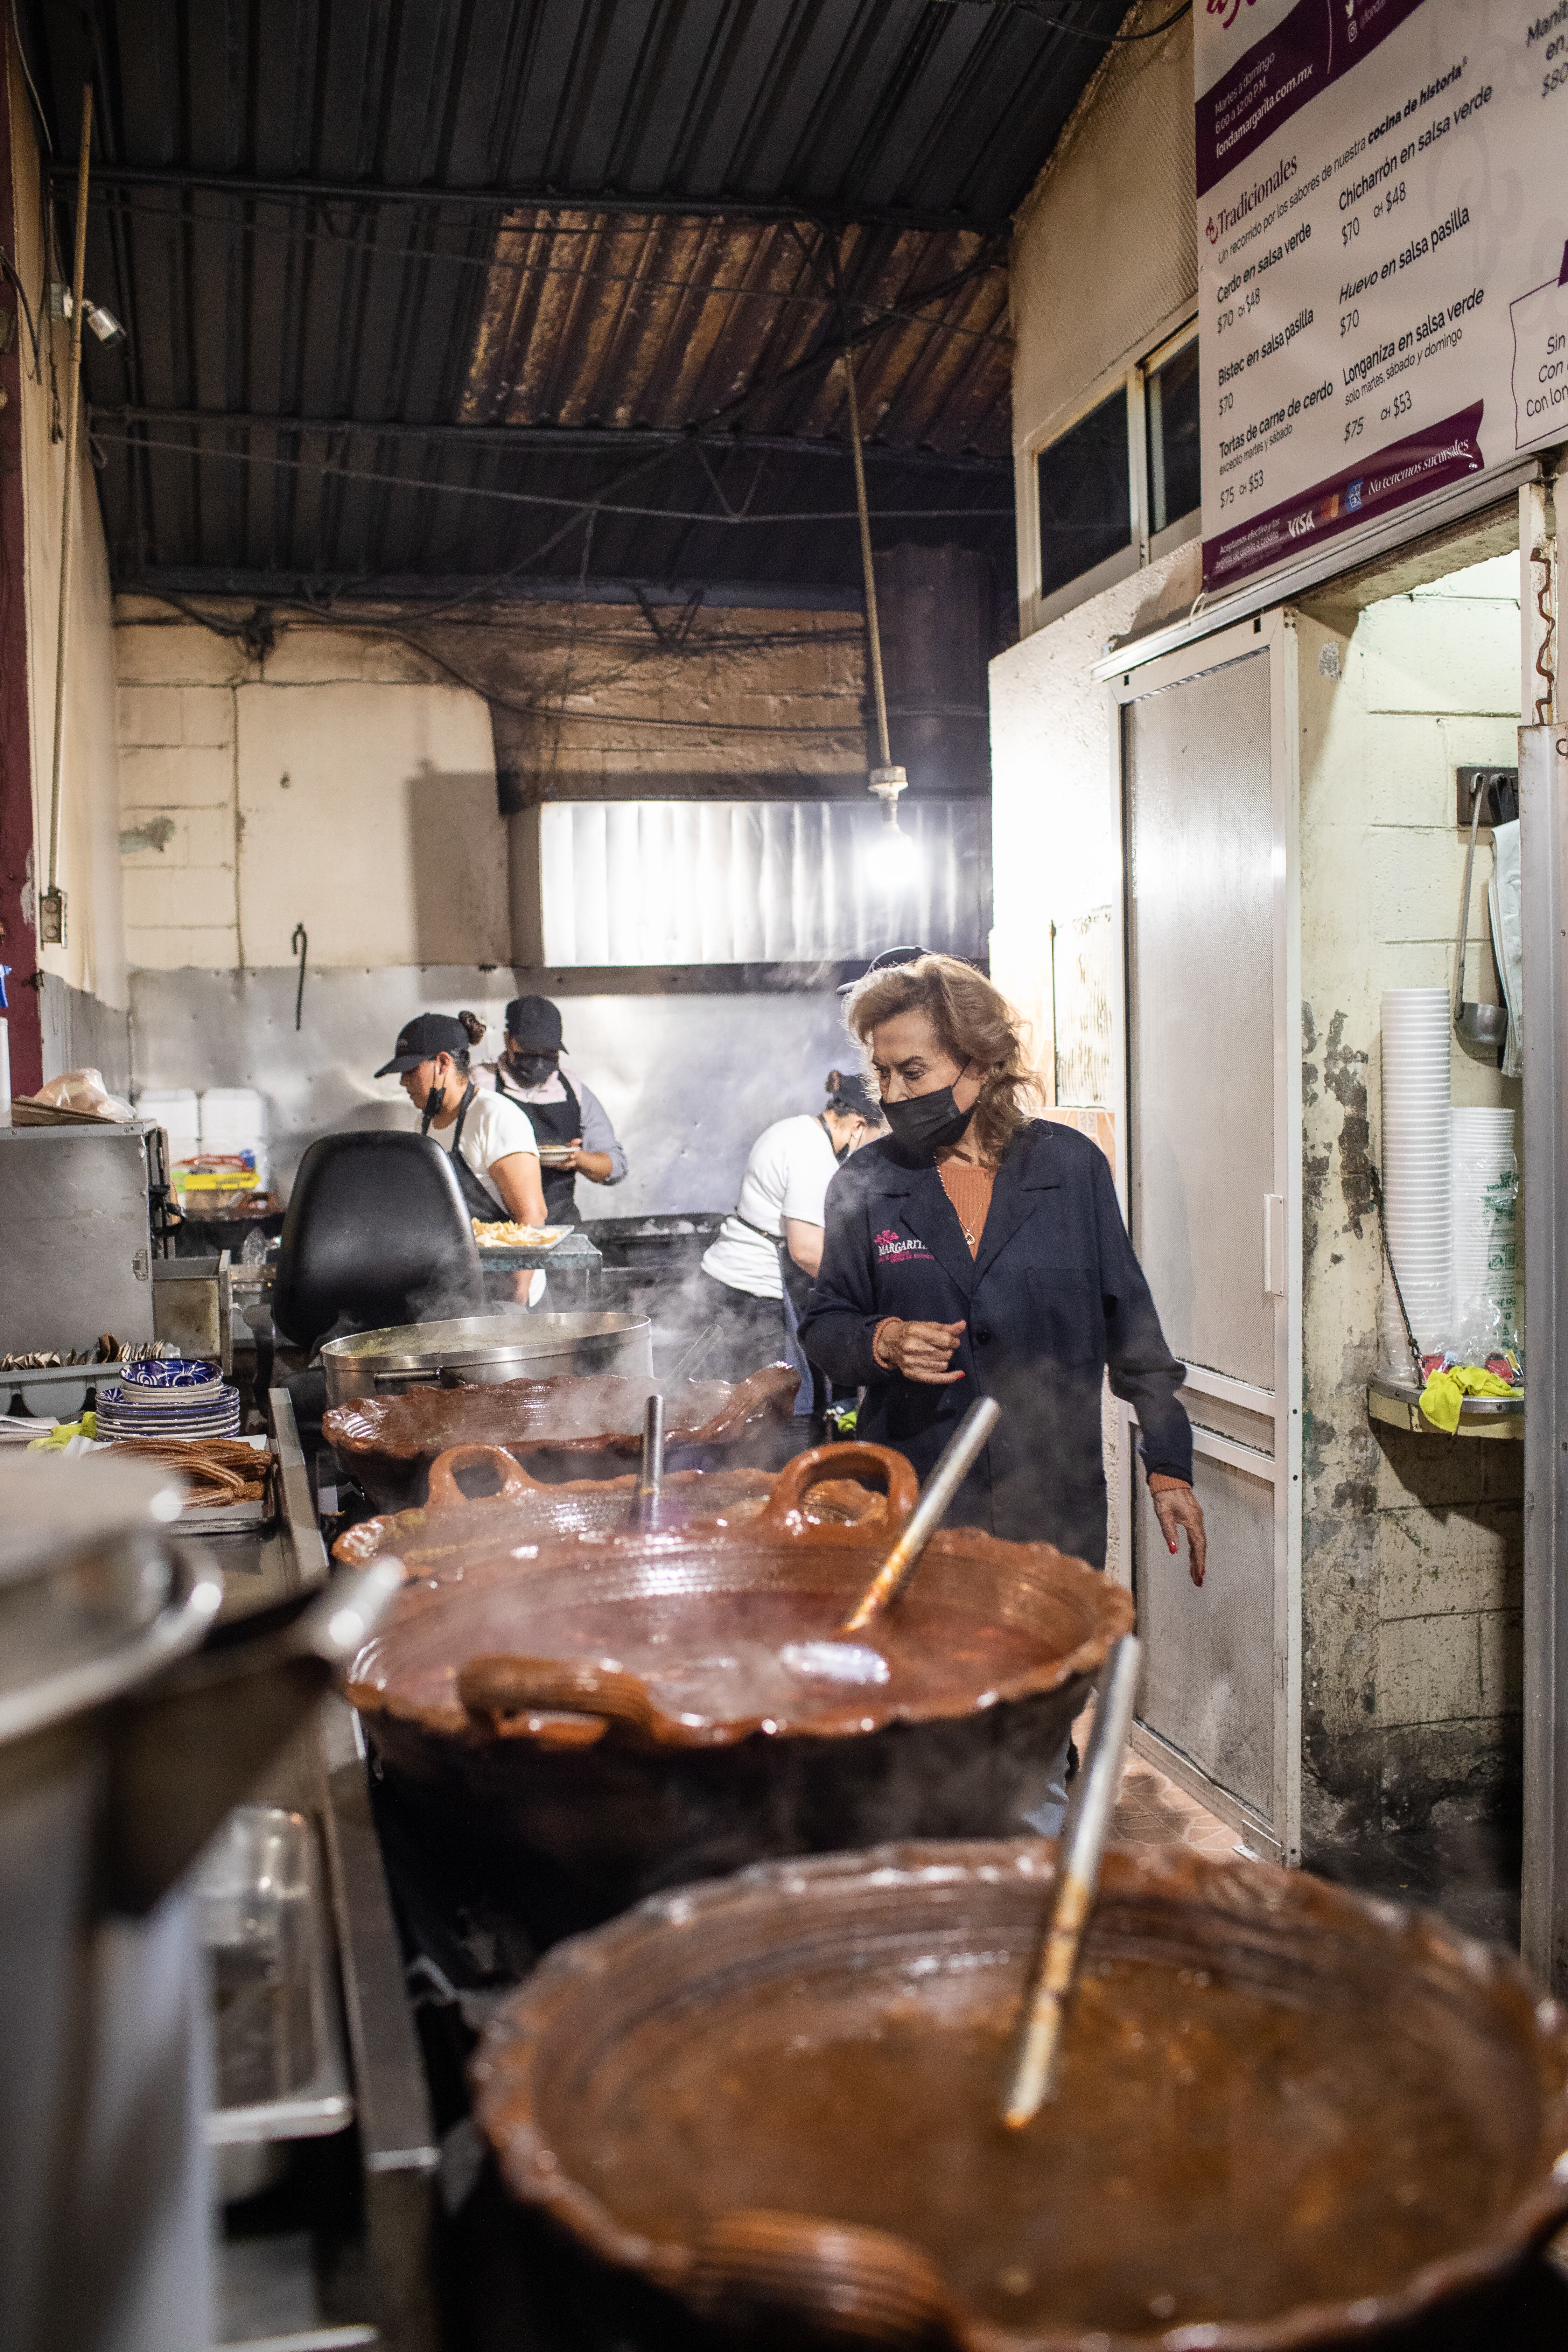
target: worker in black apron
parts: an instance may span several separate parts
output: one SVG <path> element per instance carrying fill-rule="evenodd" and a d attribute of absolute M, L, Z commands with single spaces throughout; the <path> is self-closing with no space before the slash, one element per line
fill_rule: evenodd
<path fill-rule="evenodd" d="M 458 1184 L 472 1217 L 485 1223 L 509 1220 L 536 1227 L 548 1222 L 538 1149 L 531 1116 L 517 1101 L 477 1087 L 470 1070 L 470 1047 L 483 1033 L 483 1024 L 470 1014 L 466 1020 L 427 1012 L 407 1024 L 397 1038 L 393 1056 L 374 1074 L 378 1077 L 396 1074 L 415 1108 L 422 1113 L 421 1131 L 449 1152 Z"/>
<path fill-rule="evenodd" d="M 614 1185 L 626 1176 L 627 1161 L 602 1105 L 593 1092 L 562 1065 L 563 1025 L 559 1008 L 546 998 L 532 996 L 511 1000 L 507 1008 L 505 1052 L 493 1068 L 495 1091 L 522 1106 L 540 1145 L 547 1223 L 577 1226 L 583 1223 L 574 1196 L 579 1174 L 598 1184 Z"/>

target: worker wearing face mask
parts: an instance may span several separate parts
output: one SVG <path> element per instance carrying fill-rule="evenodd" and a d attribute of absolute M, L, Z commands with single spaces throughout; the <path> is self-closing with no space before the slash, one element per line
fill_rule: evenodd
<path fill-rule="evenodd" d="M 510 1219 L 535 1227 L 545 1222 L 538 1151 L 530 1118 L 520 1106 L 477 1088 L 469 1066 L 470 1048 L 483 1034 L 483 1024 L 473 1014 L 452 1016 L 426 1012 L 407 1024 L 397 1038 L 393 1056 L 374 1073 L 376 1078 L 396 1074 L 414 1108 L 422 1114 L 420 1131 L 449 1152 L 459 1190 L 471 1216 L 481 1223 Z"/>
<path fill-rule="evenodd" d="M 531 996 L 511 999 L 505 1011 L 505 1049 L 498 1063 L 482 1066 L 479 1078 L 523 1108 L 539 1141 L 547 1223 L 574 1225 L 582 1223 L 574 1195 L 579 1173 L 595 1184 L 614 1185 L 626 1176 L 627 1160 L 603 1106 L 575 1071 L 563 1062 L 563 1022 L 558 1007 L 545 997 Z"/>
<path fill-rule="evenodd" d="M 701 1262 L 694 1304 L 705 1319 L 717 1318 L 723 1328 L 723 1340 L 703 1359 L 707 1374 L 738 1381 L 765 1364 L 788 1358 L 801 1369 L 809 1410 L 810 1370 L 796 1337 L 796 1323 L 822 1261 L 826 1191 L 838 1166 L 880 1128 L 882 1115 L 876 1097 L 861 1076 L 833 1071 L 826 1079 L 827 1106 L 817 1115 L 800 1113 L 772 1123 L 753 1145 L 741 1182 L 736 1209 L 725 1218 Z"/>

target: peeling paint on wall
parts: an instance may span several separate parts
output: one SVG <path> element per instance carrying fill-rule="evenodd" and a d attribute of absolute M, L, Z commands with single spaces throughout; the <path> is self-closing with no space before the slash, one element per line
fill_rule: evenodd
<path fill-rule="evenodd" d="M 148 850 L 162 853 L 174 837 L 176 830 L 175 820 L 165 814 L 149 818 L 140 824 L 122 830 L 120 835 L 120 848 L 121 855 L 131 855 Z"/>
<path fill-rule="evenodd" d="M 1360 613 L 1300 616 L 1303 1169 L 1303 1849 L 1310 1863 L 1369 1834 L 1487 1814 L 1507 1801 L 1519 1775 L 1518 1631 L 1522 1547 L 1521 1447 L 1404 1434 L 1369 1420 L 1365 1393 L 1375 1370 L 1382 1253 L 1373 1181 L 1379 1156 L 1379 1017 L 1384 987 L 1445 983 L 1465 845 L 1453 823 L 1453 763 L 1508 757 L 1509 726 L 1490 708 L 1517 689 L 1517 640 L 1506 677 L 1508 578 L 1489 569 L 1438 584 L 1443 593 L 1373 604 Z M 1455 1100 L 1504 1100 L 1500 1077 L 1455 1056 Z"/>

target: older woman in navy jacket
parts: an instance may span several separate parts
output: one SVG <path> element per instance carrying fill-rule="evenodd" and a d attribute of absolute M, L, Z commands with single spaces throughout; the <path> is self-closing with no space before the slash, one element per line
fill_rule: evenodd
<path fill-rule="evenodd" d="M 976 1395 L 994 1395 L 1005 1415 L 950 1516 L 1011 1539 L 1046 1539 L 1100 1568 L 1106 1558 L 1107 1507 L 1100 1418 L 1102 1378 L 1136 1410 L 1154 1509 L 1171 1553 L 1186 1529 L 1192 1580 L 1202 1584 L 1206 1545 L 1202 1512 L 1191 1487 L 1191 1426 L 1176 1395 L 1185 1370 L 1172 1356 L 1121 1217 L 1107 1161 L 1096 1145 L 1072 1129 L 1026 1115 L 1033 1083 L 1024 1065 L 1018 1021 L 1004 996 L 968 964 L 931 954 L 867 979 L 849 1000 L 848 1024 L 870 1054 L 890 1135 L 862 1149 L 830 1182 L 822 1265 L 800 1330 L 806 1353 L 839 1384 L 865 1387 L 858 1434 L 900 1450 L 923 1477 Z"/>

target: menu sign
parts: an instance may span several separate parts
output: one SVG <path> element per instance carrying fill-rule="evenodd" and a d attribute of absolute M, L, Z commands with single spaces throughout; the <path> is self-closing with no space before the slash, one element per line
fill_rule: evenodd
<path fill-rule="evenodd" d="M 1443 487 L 1568 436 L 1568 0 L 1205 0 L 1195 38 L 1204 586 L 1213 595 Z"/>

